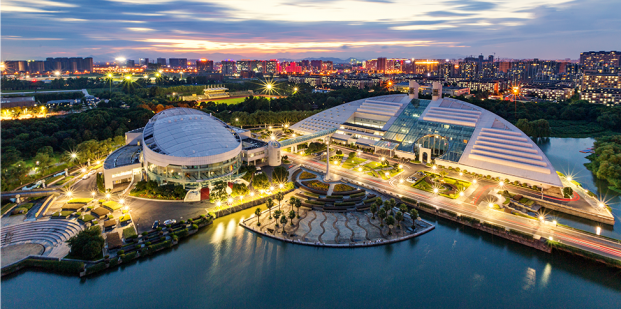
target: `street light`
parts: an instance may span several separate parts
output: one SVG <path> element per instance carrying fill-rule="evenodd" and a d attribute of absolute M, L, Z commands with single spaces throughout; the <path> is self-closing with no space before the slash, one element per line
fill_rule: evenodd
<path fill-rule="evenodd" d="M 502 186 L 500 187 L 504 186 L 504 182 L 502 180 L 500 183 L 499 181 L 499 186 Z"/>
<path fill-rule="evenodd" d="M 567 179 L 570 183 L 572 181 L 572 177 L 570 176 L 568 176 Z"/>
<path fill-rule="evenodd" d="M 253 197 L 254 197 L 255 193 L 253 190 L 251 193 L 250 191 L 250 196 Z"/>
<path fill-rule="evenodd" d="M 404 166 L 401 164 L 399 164 L 398 167 L 400 169 Z"/>
<path fill-rule="evenodd" d="M 230 205 L 233 201 L 233 199 L 229 197 L 227 201 L 228 201 L 228 202 Z"/>
<path fill-rule="evenodd" d="M 463 172 L 460 172 L 459 175 L 462 176 L 463 176 Z"/>
<path fill-rule="evenodd" d="M 360 172 L 362 172 L 362 167 L 359 167 L 358 170 Z"/>
<path fill-rule="evenodd" d="M 477 182 L 476 178 L 475 180 L 474 178 L 473 183 L 476 184 Z"/>
<path fill-rule="evenodd" d="M 66 195 L 69 197 L 73 196 L 72 195 L 72 193 L 73 192 L 70 191 L 66 192 Z"/>
<path fill-rule="evenodd" d="M 282 184 L 283 183 L 279 184 L 279 188 L 281 189 L 285 186 Z"/>
<path fill-rule="evenodd" d="M 434 165 L 433 167 L 432 165 L 432 169 L 435 170 L 438 168 Z"/>
<path fill-rule="evenodd" d="M 86 171 L 86 168 L 82 168 L 81 171 L 83 173 L 87 172 Z"/>
<path fill-rule="evenodd" d="M 96 193 L 94 191 L 90 193 L 92 194 L 91 195 L 94 197 Z"/>
<path fill-rule="evenodd" d="M 463 197 L 464 196 L 464 192 L 462 191 L 463 192 L 459 192 L 459 196 Z"/>
<path fill-rule="evenodd" d="M 106 198 L 109 199 L 110 199 L 111 195 L 108 193 L 107 195 L 106 193 Z"/>
<path fill-rule="evenodd" d="M 124 205 L 125 201 L 124 199 L 120 199 L 119 201 L 122 205 L 123 203 Z"/>
<path fill-rule="evenodd" d="M 433 192 L 436 194 L 439 192 L 438 188 L 434 188 Z"/>
<path fill-rule="evenodd" d="M 600 202 L 598 205 L 600 208 L 604 208 L 605 205 L 603 205 L 605 204 Z"/>
<path fill-rule="evenodd" d="M 270 191 L 273 191 L 274 189 L 274 187 L 272 186 L 270 186 Z"/>
<path fill-rule="evenodd" d="M 493 203 L 489 203 L 488 206 L 491 208 L 493 208 L 494 204 Z"/>

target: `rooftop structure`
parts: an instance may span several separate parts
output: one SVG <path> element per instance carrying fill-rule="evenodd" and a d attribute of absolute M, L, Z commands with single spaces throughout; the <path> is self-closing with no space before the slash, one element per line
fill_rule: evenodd
<path fill-rule="evenodd" d="M 481 174 L 546 187 L 562 187 L 562 183 L 548 159 L 534 142 L 516 127 L 499 116 L 482 108 L 459 100 L 437 97 L 433 100 L 413 99 L 409 96 L 400 94 L 377 97 L 354 101 L 319 113 L 291 126 L 295 132 L 311 137 L 322 135 L 335 131 L 331 138 L 336 141 L 371 148 L 380 153 L 428 162 L 433 159 L 438 164 L 456 167 Z"/>

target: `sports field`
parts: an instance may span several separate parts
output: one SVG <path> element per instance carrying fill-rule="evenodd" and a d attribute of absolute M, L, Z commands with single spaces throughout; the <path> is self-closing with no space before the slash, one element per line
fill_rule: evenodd
<path fill-rule="evenodd" d="M 245 99 L 245 97 L 239 97 L 237 98 L 232 98 L 216 100 L 207 100 L 207 102 L 210 101 L 212 101 L 217 104 L 223 104 L 221 103 L 228 104 L 237 104 L 243 102 Z"/>

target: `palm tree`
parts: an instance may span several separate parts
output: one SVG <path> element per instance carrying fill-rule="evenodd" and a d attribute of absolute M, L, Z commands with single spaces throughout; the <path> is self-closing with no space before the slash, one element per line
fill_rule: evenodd
<path fill-rule="evenodd" d="M 285 233 L 285 229 L 287 221 L 287 218 L 284 216 L 283 215 L 280 219 L 280 223 L 281 223 L 283 227 L 283 232 L 282 230 L 283 235 Z"/>
<path fill-rule="evenodd" d="M 300 213 L 301 201 L 300 199 L 296 198 L 295 205 L 295 206 L 297 209 L 298 216 L 297 214 L 298 219 L 300 219 L 300 217 L 299 213 Z"/>
<path fill-rule="evenodd" d="M 293 220 L 296 216 L 296 214 L 294 210 L 292 210 L 289 212 L 289 216 L 288 216 L 291 221 L 291 225 L 294 226 Z"/>
<path fill-rule="evenodd" d="M 284 194 L 281 192 L 279 192 L 275 194 L 274 198 L 277 200 L 278 200 L 279 204 L 278 207 L 279 205 L 279 211 L 280 209 L 281 202 L 284 198 Z"/>
<path fill-rule="evenodd" d="M 293 208 L 295 204 L 296 197 L 292 196 L 291 195 L 289 202 L 290 206 Z"/>
<path fill-rule="evenodd" d="M 378 215 L 380 219 L 380 227 L 381 227 L 385 226 L 383 225 L 383 221 L 387 216 L 387 214 L 385 208 L 381 208 L 383 209 L 380 209 Z"/>
<path fill-rule="evenodd" d="M 400 230 L 401 228 L 401 221 L 403 221 L 404 217 L 403 213 L 401 211 L 397 211 L 395 215 L 395 219 L 397 222 L 397 226 Z"/>
<path fill-rule="evenodd" d="M 272 219 L 271 209 L 274 205 L 274 203 L 272 199 L 270 198 L 268 198 L 266 202 L 266 205 L 269 211 L 269 219 Z"/>
<path fill-rule="evenodd" d="M 260 219 L 261 211 L 260 207 L 257 207 L 255 211 L 255 215 L 257 216 L 257 226 L 260 226 L 261 224 Z"/>
<path fill-rule="evenodd" d="M 280 210 L 276 210 L 274 213 L 274 217 L 276 220 L 275 226 L 277 227 L 279 226 L 278 221 L 279 217 L 281 216 L 281 212 Z"/>
<path fill-rule="evenodd" d="M 389 228 L 389 230 L 388 235 L 392 235 L 391 228 L 389 227 L 395 223 L 395 218 L 393 216 L 389 216 L 386 218 L 386 222 Z"/>
<path fill-rule="evenodd" d="M 372 219 L 375 219 L 375 213 L 377 212 L 378 208 L 376 204 L 374 203 L 370 205 L 370 210 L 372 213 Z"/>
<path fill-rule="evenodd" d="M 444 178 L 448 175 L 448 172 L 446 170 L 442 170 L 439 172 L 440 178 L 441 176 L 441 181 L 444 182 Z"/>
<path fill-rule="evenodd" d="M 415 228 L 415 222 L 418 217 L 418 213 L 416 209 L 411 209 L 410 211 L 410 215 L 413 221 L 412 228 Z"/>
<path fill-rule="evenodd" d="M 402 213 L 406 213 L 408 212 L 408 208 L 405 204 L 401 203 L 399 206 L 399 208 Z"/>

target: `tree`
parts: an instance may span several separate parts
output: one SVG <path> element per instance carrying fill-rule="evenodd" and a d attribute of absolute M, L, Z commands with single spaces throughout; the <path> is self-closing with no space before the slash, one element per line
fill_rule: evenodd
<path fill-rule="evenodd" d="M 257 226 L 260 226 L 261 224 L 260 219 L 261 211 L 260 207 L 257 207 L 254 212 L 257 217 Z"/>
<path fill-rule="evenodd" d="M 276 166 L 278 167 L 275 167 L 272 173 L 272 178 L 275 183 L 279 183 L 279 184 L 287 182 L 289 176 L 289 172 L 288 171 L 285 167 L 281 166 Z"/>
<path fill-rule="evenodd" d="M 221 201 L 226 200 L 226 199 L 228 195 L 226 191 L 227 183 L 223 181 L 217 181 L 214 185 L 213 189 L 210 194 L 210 195 L 213 199 L 217 201 Z"/>
<path fill-rule="evenodd" d="M 349 153 L 348 156 L 348 160 L 352 161 L 356 157 L 356 153 L 357 152 L 353 151 Z"/>
<path fill-rule="evenodd" d="M 266 202 L 266 205 L 268 209 L 269 213 L 269 219 L 272 219 L 271 210 L 271 209 L 274 205 L 274 203 L 272 199 L 270 198 L 268 198 Z"/>
<path fill-rule="evenodd" d="M 389 227 L 395 223 L 395 218 L 392 216 L 388 216 L 385 221 L 388 226 L 389 230 L 388 235 L 392 235 L 391 227 Z"/>
<path fill-rule="evenodd" d="M 408 207 L 403 203 L 402 202 L 399 206 L 400 211 L 403 213 L 407 213 L 408 211 Z"/>
<path fill-rule="evenodd" d="M 284 216 L 283 215 L 280 219 L 280 223 L 282 224 L 283 228 L 282 232 L 283 234 L 285 233 L 285 229 L 287 221 L 288 221 L 286 217 Z"/>
<path fill-rule="evenodd" d="M 296 214 L 294 210 L 292 210 L 289 212 L 289 216 L 288 216 L 291 221 L 291 225 L 293 226 L 294 225 L 293 220 L 296 216 Z"/>
<path fill-rule="evenodd" d="M 300 199 L 296 198 L 295 205 L 295 206 L 297 209 L 298 216 L 297 216 L 299 220 L 300 216 L 299 214 L 300 212 L 300 208 L 302 205 L 302 203 Z"/>
<path fill-rule="evenodd" d="M 82 231 L 76 235 L 70 238 L 67 242 L 71 250 L 70 252 L 72 256 L 85 259 L 90 260 L 97 257 L 101 254 L 105 241 L 101 235 L 101 230 L 99 226 L 94 226 Z"/>
<path fill-rule="evenodd" d="M 278 205 L 280 211 L 281 202 L 284 198 L 284 194 L 281 192 L 277 192 L 274 197 L 274 198 L 279 201 L 277 202 L 279 203 Z"/>
<path fill-rule="evenodd" d="M 416 209 L 412 208 L 409 213 L 413 221 L 412 228 L 415 228 L 415 223 L 419 215 Z"/>
<path fill-rule="evenodd" d="M 383 227 L 384 225 L 384 220 L 387 216 L 386 210 L 383 208 L 381 208 L 378 213 L 378 215 L 380 219 L 380 227 Z"/>
<path fill-rule="evenodd" d="M 252 183 L 253 187 L 258 190 L 266 190 L 270 187 L 270 183 L 265 173 L 261 173 L 261 174 L 255 176 Z"/>
<path fill-rule="evenodd" d="M 573 189 L 570 187 L 564 187 L 563 190 L 563 194 L 565 198 L 571 198 L 573 195 Z"/>
<path fill-rule="evenodd" d="M 401 226 L 402 225 L 400 225 L 404 218 L 403 212 L 399 211 L 395 213 L 395 219 L 397 222 L 397 226 L 400 230 Z"/>
<path fill-rule="evenodd" d="M 274 213 L 274 217 L 276 222 L 275 225 L 277 228 L 279 225 L 278 220 L 281 216 L 282 212 L 280 210 L 276 210 Z"/>

